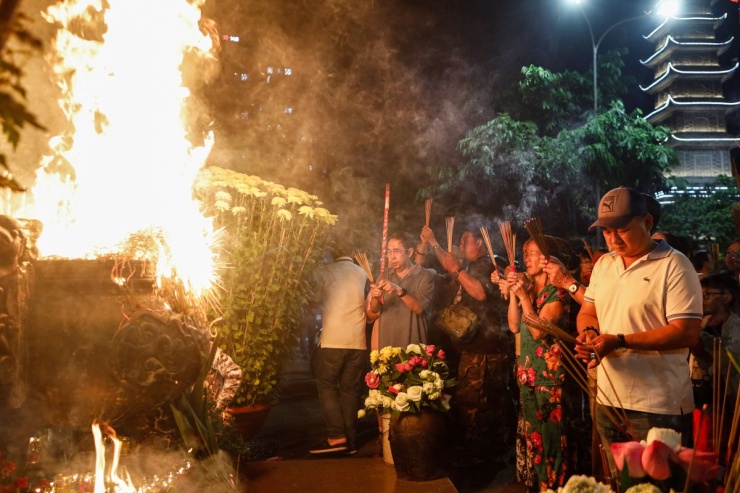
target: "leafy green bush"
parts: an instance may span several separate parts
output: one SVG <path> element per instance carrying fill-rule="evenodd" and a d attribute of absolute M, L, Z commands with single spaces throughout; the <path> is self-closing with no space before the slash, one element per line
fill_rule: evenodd
<path fill-rule="evenodd" d="M 316 197 L 298 189 L 289 188 L 251 176 L 216 167 L 209 167 L 202 171 L 195 189 L 196 197 L 204 204 L 207 214 L 215 217 L 215 226 L 224 230 L 220 259 L 223 264 L 221 280 L 223 291 L 220 302 L 224 320 L 219 324 L 223 349 L 243 370 L 243 382 L 232 404 L 241 405 L 274 401 L 281 371 L 290 360 L 297 342 L 303 310 L 308 302 L 315 269 L 325 246 L 328 230 L 337 220 Z"/>

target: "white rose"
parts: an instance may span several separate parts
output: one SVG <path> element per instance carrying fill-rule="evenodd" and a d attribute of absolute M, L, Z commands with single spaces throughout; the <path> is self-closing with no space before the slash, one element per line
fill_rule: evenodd
<path fill-rule="evenodd" d="M 431 392 L 428 396 L 428 399 L 431 400 L 431 401 L 440 399 L 442 395 L 441 391 L 436 391 L 432 393 Z"/>
<path fill-rule="evenodd" d="M 442 397 L 441 402 L 443 407 L 447 412 L 450 408 L 450 403 L 451 395 L 445 393 Z"/>
<path fill-rule="evenodd" d="M 406 349 L 406 353 L 409 354 L 414 354 L 421 355 L 422 353 L 420 346 L 417 344 L 409 344 Z"/>
<path fill-rule="evenodd" d="M 423 396 L 423 388 L 420 386 L 412 386 L 407 389 L 406 393 L 410 401 L 416 402 L 420 402 Z"/>
<path fill-rule="evenodd" d="M 399 392 L 396 397 L 394 402 L 394 406 L 397 411 L 404 412 L 409 410 L 410 406 L 408 395 L 404 392 Z"/>
<path fill-rule="evenodd" d="M 439 390 L 445 389 L 444 388 L 444 380 L 440 379 L 442 378 L 437 378 L 434 382 L 434 386 Z"/>
<path fill-rule="evenodd" d="M 647 435 L 647 443 L 648 445 L 654 441 L 660 441 L 664 443 L 675 452 L 681 451 L 681 434 L 672 429 L 664 428 L 651 428 Z"/>
<path fill-rule="evenodd" d="M 419 372 L 419 377 L 422 379 L 427 379 L 430 375 L 431 372 L 429 370 L 425 369 Z"/>
<path fill-rule="evenodd" d="M 381 399 L 381 404 L 383 408 L 391 408 L 392 406 L 393 401 L 390 397 L 386 396 L 382 396 Z"/>
<path fill-rule="evenodd" d="M 436 388 L 432 382 L 425 382 L 422 387 L 425 394 L 429 395 L 435 393 L 437 389 Z"/>

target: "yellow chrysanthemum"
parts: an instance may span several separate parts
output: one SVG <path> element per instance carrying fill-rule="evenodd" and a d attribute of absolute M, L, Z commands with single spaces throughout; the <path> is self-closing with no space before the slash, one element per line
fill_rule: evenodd
<path fill-rule="evenodd" d="M 301 206 L 299 209 L 299 214 L 304 215 L 312 219 L 314 218 L 314 210 L 312 207 L 308 206 Z"/>
<path fill-rule="evenodd" d="M 284 198 L 280 197 L 274 197 L 271 201 L 271 205 L 276 206 L 280 208 L 282 207 L 286 204 L 286 200 Z"/>
<path fill-rule="evenodd" d="M 376 350 L 372 350 L 370 354 L 370 360 L 371 364 L 375 364 L 377 361 L 379 357 L 379 352 Z"/>
<path fill-rule="evenodd" d="M 279 217 L 281 221 L 288 221 L 292 220 L 292 216 L 291 212 L 285 209 L 281 209 L 277 211 L 277 216 Z"/>

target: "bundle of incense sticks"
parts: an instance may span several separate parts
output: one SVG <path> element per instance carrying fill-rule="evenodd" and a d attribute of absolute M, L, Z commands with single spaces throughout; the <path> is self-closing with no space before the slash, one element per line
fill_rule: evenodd
<path fill-rule="evenodd" d="M 516 253 L 516 234 L 512 232 L 511 225 L 510 221 L 499 222 L 499 227 L 504 245 L 507 253 L 509 264 L 513 269 L 515 265 Z"/>
<path fill-rule="evenodd" d="M 445 219 L 446 223 L 447 245 L 447 251 L 451 253 L 453 248 L 454 224 L 455 220 L 455 216 L 447 216 Z"/>
<path fill-rule="evenodd" d="M 591 262 L 593 262 L 594 257 L 594 253 L 592 249 L 590 244 L 584 239 L 583 240 L 583 244 L 586 252 Z"/>
<path fill-rule="evenodd" d="M 522 319 L 527 326 L 534 328 L 554 337 L 560 341 L 561 359 L 564 368 L 585 393 L 588 393 L 588 384 L 585 367 L 576 357 L 573 351 L 568 347 L 575 344 L 575 338 L 559 327 L 551 322 L 540 318 L 535 314 L 523 315 Z M 617 397 L 618 403 L 613 403 L 607 398 L 607 402 L 602 402 L 607 408 L 606 416 L 611 422 L 625 433 L 634 437 L 635 436 L 626 414 L 622 408 L 621 403 Z M 607 374 L 608 383 L 614 388 Z"/>
<path fill-rule="evenodd" d="M 374 280 L 370 264 L 366 254 L 363 252 L 355 252 L 353 255 L 358 264 L 363 270 L 371 283 L 374 283 Z"/>
<path fill-rule="evenodd" d="M 708 253 L 712 261 L 713 267 L 713 272 L 718 272 L 720 269 L 720 245 L 717 243 L 712 243 L 708 245 Z"/>
<path fill-rule="evenodd" d="M 495 259 L 495 255 L 491 245 L 489 233 L 486 227 L 481 226 L 480 230 L 488 251 L 490 259 L 493 263 L 494 267 L 499 274 L 502 275 Z"/>
<path fill-rule="evenodd" d="M 426 227 L 429 227 L 430 223 L 432 206 L 432 199 L 426 199 L 425 204 L 425 223 Z"/>
<path fill-rule="evenodd" d="M 731 210 L 733 222 L 737 233 L 740 235 L 740 204 L 734 204 L 731 206 Z"/>
<path fill-rule="evenodd" d="M 526 325 L 535 329 L 543 332 L 569 344 L 575 344 L 575 337 L 569 334 L 558 326 L 547 320 L 541 318 L 534 314 L 527 314 L 522 316 L 522 319 Z"/>
<path fill-rule="evenodd" d="M 529 234 L 531 239 L 536 243 L 542 254 L 547 259 L 549 259 L 550 255 L 547 248 L 540 218 L 538 217 L 533 217 L 524 222 L 524 226 Z"/>

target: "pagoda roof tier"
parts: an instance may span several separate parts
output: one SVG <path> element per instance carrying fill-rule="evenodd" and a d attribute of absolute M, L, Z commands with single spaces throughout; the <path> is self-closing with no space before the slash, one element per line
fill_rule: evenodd
<path fill-rule="evenodd" d="M 735 148 L 740 141 L 740 136 L 734 136 L 725 132 L 678 132 L 672 133 L 668 145 L 671 147 L 694 147 Z"/>
<path fill-rule="evenodd" d="M 695 99 L 687 100 L 687 98 L 675 99 L 669 94 L 665 103 L 643 118 L 649 121 L 653 124 L 664 120 L 677 111 L 701 111 L 721 109 L 728 113 L 740 108 L 740 101 L 734 102 L 728 102 L 718 98 L 701 100 Z"/>
<path fill-rule="evenodd" d="M 697 15 L 686 17 L 678 17 L 674 16 L 668 17 L 654 30 L 647 35 L 643 35 L 643 38 L 649 41 L 653 41 L 667 34 L 674 25 L 679 24 L 688 23 L 695 25 L 698 23 L 704 23 L 711 24 L 715 30 L 727 17 L 727 13 L 726 13 L 719 17 L 715 17 L 707 15 Z"/>
<path fill-rule="evenodd" d="M 664 44 L 655 53 L 645 60 L 640 60 L 640 63 L 648 67 L 653 67 L 662 62 L 675 52 L 695 52 L 716 51 L 720 54 L 727 50 L 734 39 L 733 37 L 726 41 L 720 42 L 678 41 L 673 36 L 668 35 Z"/>
<path fill-rule="evenodd" d="M 654 93 L 665 88 L 669 85 L 677 78 L 688 79 L 711 79 L 720 78 L 722 82 L 726 81 L 736 70 L 740 64 L 740 61 L 728 69 L 706 70 L 685 70 L 677 68 L 669 61 L 667 69 L 663 75 L 656 79 L 647 87 L 639 86 L 644 92 Z"/>

